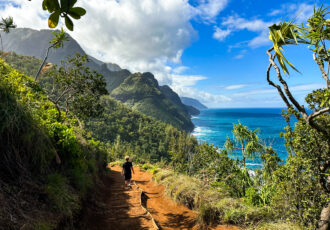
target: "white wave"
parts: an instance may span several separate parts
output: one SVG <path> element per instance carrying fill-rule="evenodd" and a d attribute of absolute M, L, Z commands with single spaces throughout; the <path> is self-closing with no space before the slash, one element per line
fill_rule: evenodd
<path fill-rule="evenodd" d="M 257 166 L 262 166 L 264 164 L 256 163 L 246 163 L 246 165 Z"/>
<path fill-rule="evenodd" d="M 198 126 L 196 127 L 195 128 L 192 133 L 193 136 L 204 136 L 209 134 L 211 133 L 213 133 L 216 132 L 212 130 L 205 127 Z"/>
<path fill-rule="evenodd" d="M 203 128 L 204 127 L 197 127 L 199 126 L 195 127 L 195 128 L 192 133 L 193 136 L 201 136 L 205 135 Z"/>

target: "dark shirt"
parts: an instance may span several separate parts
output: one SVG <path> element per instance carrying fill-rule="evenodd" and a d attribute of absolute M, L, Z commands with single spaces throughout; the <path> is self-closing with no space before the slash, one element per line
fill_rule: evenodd
<path fill-rule="evenodd" d="M 126 175 L 131 174 L 131 169 L 133 166 L 131 162 L 126 162 L 123 164 L 124 174 Z"/>

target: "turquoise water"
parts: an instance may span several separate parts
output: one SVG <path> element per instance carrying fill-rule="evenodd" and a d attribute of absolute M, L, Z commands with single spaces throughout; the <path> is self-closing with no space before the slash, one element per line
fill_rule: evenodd
<path fill-rule="evenodd" d="M 284 138 L 280 137 L 280 133 L 287 124 L 281 114 L 282 108 L 241 108 L 237 109 L 210 109 L 201 111 L 200 115 L 192 118 L 195 128 L 192 134 L 201 142 L 207 142 L 216 146 L 222 149 L 228 135 L 232 140 L 232 132 L 233 124 L 235 124 L 239 121 L 253 130 L 258 128 L 260 132 L 259 136 L 263 143 L 274 148 L 281 159 L 285 161 L 287 154 L 284 143 L 285 143 Z M 247 165 L 251 168 L 258 168 L 262 166 L 259 158 L 247 161 Z M 233 157 L 241 158 L 241 154 Z"/>

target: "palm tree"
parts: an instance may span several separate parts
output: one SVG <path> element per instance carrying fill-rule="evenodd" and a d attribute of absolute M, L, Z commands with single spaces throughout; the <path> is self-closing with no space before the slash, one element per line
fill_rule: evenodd
<path fill-rule="evenodd" d="M 303 37 L 302 34 L 303 32 L 301 28 L 296 25 L 292 22 L 281 22 L 278 24 L 273 24 L 273 25 L 269 27 L 269 38 L 272 42 L 274 51 L 275 51 L 276 57 L 281 67 L 285 74 L 288 74 L 289 72 L 285 64 L 286 63 L 292 68 L 296 71 L 299 72 L 284 56 L 282 52 L 283 50 L 282 46 L 289 45 L 296 45 L 299 43 L 307 43 Z"/>
<path fill-rule="evenodd" d="M 6 33 L 9 33 L 10 31 L 10 29 L 16 28 L 16 25 L 14 23 L 13 18 L 9 16 L 8 18 L 2 18 L 2 21 L 0 23 L 0 30 L 1 30 Z M 0 32 L 0 36 L 2 51 L 4 51 L 2 39 L 1 33 Z"/>
<path fill-rule="evenodd" d="M 233 134 L 234 142 L 231 141 L 229 137 L 227 137 L 224 148 L 230 152 L 235 152 L 235 150 L 240 150 L 242 154 L 242 158 L 244 169 L 246 168 L 246 159 L 250 159 L 254 158 L 257 154 L 263 151 L 263 146 L 260 142 L 259 138 L 257 134 L 259 130 L 258 129 L 254 130 L 253 131 L 248 129 L 248 127 L 243 125 L 239 122 L 238 124 L 234 124 L 232 132 Z"/>

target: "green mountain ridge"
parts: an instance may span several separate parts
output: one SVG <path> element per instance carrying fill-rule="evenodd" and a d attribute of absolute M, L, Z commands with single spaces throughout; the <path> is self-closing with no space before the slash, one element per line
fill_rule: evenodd
<path fill-rule="evenodd" d="M 105 63 L 93 57 L 89 56 L 89 61 L 88 66 L 103 75 L 107 84 L 107 89 L 113 97 L 131 107 L 147 115 L 168 123 L 189 132 L 193 130 L 193 125 L 190 119 L 190 111 L 181 101 L 178 95 L 168 86 L 160 86 L 153 75 L 144 79 L 149 74 L 142 74 L 143 78 L 136 78 L 137 75 L 131 75 L 131 72 L 125 69 L 121 69 L 117 64 L 111 63 Z M 51 30 L 35 30 L 27 28 L 19 28 L 11 30 L 11 33 L 3 35 L 4 48 L 8 51 L 12 51 L 24 55 L 33 56 L 37 58 L 43 58 L 46 50 L 53 35 Z M 61 60 L 65 60 L 69 56 L 73 56 L 76 52 L 86 56 L 85 52 L 81 47 L 69 34 L 69 41 L 64 42 L 64 47 L 55 50 L 51 50 L 48 61 L 55 64 L 60 64 Z M 136 84 L 131 80 L 139 80 Z M 140 87 L 140 89 L 135 88 Z"/>
<path fill-rule="evenodd" d="M 126 78 L 119 86 L 111 92 L 110 96 L 111 96 L 138 111 L 155 118 L 166 122 L 180 128 L 188 131 L 192 131 L 194 127 L 190 119 L 190 116 L 186 108 L 181 102 L 176 93 L 168 91 L 169 87 L 159 86 L 157 81 L 151 73 L 135 73 Z M 173 98 L 177 97 L 178 101 L 173 102 Z M 165 94 L 163 89 L 167 89 Z"/>
<path fill-rule="evenodd" d="M 204 105 L 196 99 L 187 97 L 180 97 L 181 100 L 183 104 L 190 106 L 192 106 L 197 109 L 199 110 L 203 110 L 208 109 L 208 107 Z"/>

